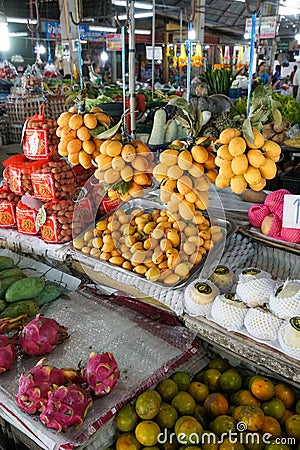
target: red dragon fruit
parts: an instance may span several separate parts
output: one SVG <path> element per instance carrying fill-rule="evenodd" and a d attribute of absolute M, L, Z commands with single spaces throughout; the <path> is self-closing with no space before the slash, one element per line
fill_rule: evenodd
<path fill-rule="evenodd" d="M 54 319 L 44 317 L 42 314 L 37 314 L 35 318 L 24 327 L 21 333 L 19 343 L 23 350 L 28 354 L 33 356 L 44 355 L 54 349 L 59 344 L 63 342 L 68 337 L 67 328 L 58 324 Z"/>
<path fill-rule="evenodd" d="M 60 431 L 67 429 L 70 425 L 81 425 L 87 413 L 93 402 L 89 392 L 74 384 L 67 386 L 61 386 L 55 391 L 50 394 L 47 403 L 43 405 L 42 411 L 40 415 L 40 420 L 50 428 Z"/>
<path fill-rule="evenodd" d="M 15 360 L 17 356 L 17 354 L 15 348 L 15 340 L 9 338 L 5 335 L 0 335 L 0 374 L 1 374 L 6 371 L 11 369 L 12 365 Z"/>
<path fill-rule="evenodd" d="M 95 395 L 102 396 L 110 393 L 117 382 L 120 375 L 118 365 L 112 353 L 107 352 L 100 354 L 93 352 L 90 355 L 89 359 L 83 373 L 84 378 L 89 388 L 93 391 Z"/>
<path fill-rule="evenodd" d="M 27 412 L 33 414 L 40 410 L 43 404 L 47 402 L 50 393 L 54 391 L 57 387 L 67 383 L 69 379 L 64 372 L 64 370 L 56 368 L 52 366 L 43 364 L 47 360 L 43 359 L 29 371 L 21 376 L 19 380 L 19 385 L 18 394 L 16 398 L 16 401 L 19 406 Z"/>

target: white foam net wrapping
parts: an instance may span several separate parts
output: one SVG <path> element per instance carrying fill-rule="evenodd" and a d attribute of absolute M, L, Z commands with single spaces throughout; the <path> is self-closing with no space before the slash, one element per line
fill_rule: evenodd
<path fill-rule="evenodd" d="M 282 323 L 280 319 L 276 317 L 272 314 L 262 310 L 258 308 L 250 308 L 247 313 L 245 317 L 244 324 L 249 334 L 259 339 L 264 340 L 276 340 L 277 338 L 279 329 Z"/>
<path fill-rule="evenodd" d="M 299 279 L 294 281 L 287 281 L 284 285 L 285 287 L 289 283 L 299 284 L 299 289 L 298 293 L 290 297 L 283 297 L 279 295 L 275 295 L 275 292 L 272 292 L 269 299 L 269 307 L 270 311 L 278 317 L 282 319 L 288 319 L 294 316 L 300 316 L 300 283 Z"/>
<path fill-rule="evenodd" d="M 291 326 L 289 322 L 290 321 L 287 321 L 283 322 L 278 332 L 278 340 L 280 345 L 286 354 L 290 356 L 295 358 L 300 359 L 300 333 L 298 332 L 299 337 L 299 341 L 297 346 L 293 346 L 288 343 L 287 340 L 288 331 L 290 330 Z"/>
<path fill-rule="evenodd" d="M 243 283 L 247 283 L 254 280 L 262 278 L 270 278 L 273 276 L 268 272 L 255 267 L 250 267 L 242 270 L 237 270 L 236 274 L 238 277 L 238 282 L 239 284 Z M 259 272 L 255 274 L 247 274 L 241 273 L 247 270 L 251 271 L 249 270 L 253 269 L 251 270 L 256 270 Z"/>
<path fill-rule="evenodd" d="M 238 282 L 236 292 L 239 298 L 246 304 L 250 307 L 262 306 L 263 304 L 268 303 L 270 294 L 275 288 L 277 285 L 279 283 L 269 278 L 258 278 L 252 280 L 245 283 Z"/>
<path fill-rule="evenodd" d="M 224 301 L 224 296 L 221 295 L 216 297 L 212 305 L 211 314 L 215 322 L 222 326 L 228 330 L 240 330 L 243 326 L 245 317 L 247 312 L 247 308 L 245 307 L 236 306 L 234 301 Z"/>
<path fill-rule="evenodd" d="M 208 284 L 213 288 L 216 290 L 217 294 L 219 294 L 219 290 L 213 283 L 208 280 L 200 280 L 198 279 L 188 285 L 185 290 L 184 295 L 184 308 L 187 313 L 191 316 L 207 316 L 210 314 L 214 298 L 211 303 L 207 304 L 200 304 L 195 302 L 191 296 L 191 290 L 197 282 L 204 282 Z"/>

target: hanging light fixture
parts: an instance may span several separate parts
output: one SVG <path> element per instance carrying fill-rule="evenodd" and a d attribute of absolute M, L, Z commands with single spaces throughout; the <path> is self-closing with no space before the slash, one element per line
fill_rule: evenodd
<path fill-rule="evenodd" d="M 3 0 L 0 3 L 0 51 L 1 51 L 5 52 L 9 50 L 10 45 L 9 44 L 9 39 L 8 30 L 7 17 L 5 13 L 4 8 Z"/>

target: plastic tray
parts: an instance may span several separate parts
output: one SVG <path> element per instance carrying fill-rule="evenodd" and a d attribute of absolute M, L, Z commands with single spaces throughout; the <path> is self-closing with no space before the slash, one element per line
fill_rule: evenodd
<path fill-rule="evenodd" d="M 226 245 L 227 240 L 237 229 L 236 225 L 232 222 L 228 220 L 215 216 L 210 218 L 211 224 L 214 225 L 219 226 L 225 231 L 224 236 L 220 241 L 215 244 L 213 248 L 209 251 L 198 265 L 194 265 L 190 272 L 189 278 L 180 280 L 174 285 L 170 286 L 158 281 L 154 282 L 149 280 L 145 277 L 117 266 L 105 261 L 86 255 L 75 249 L 73 245 L 70 246 L 74 252 L 83 256 L 89 266 L 89 261 L 97 261 L 98 268 L 105 267 L 113 268 L 117 272 L 128 275 L 129 273 L 134 278 L 141 279 L 148 283 L 160 286 L 164 288 L 169 288 L 176 289 L 181 288 L 191 281 L 191 279 L 197 275 L 206 262 L 213 262 L 223 250 Z M 138 208 L 142 209 L 145 212 L 153 211 L 155 209 L 166 209 L 166 206 L 159 202 L 142 198 L 138 198 L 122 203 L 116 210 L 122 210 L 128 213 Z M 104 219 L 111 214 L 108 214 L 102 218 Z"/>

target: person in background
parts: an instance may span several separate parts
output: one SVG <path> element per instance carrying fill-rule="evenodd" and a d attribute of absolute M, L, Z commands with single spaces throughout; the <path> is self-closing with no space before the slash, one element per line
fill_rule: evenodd
<path fill-rule="evenodd" d="M 275 71 L 272 77 L 272 88 L 274 89 L 278 89 L 280 88 L 281 80 L 281 65 L 276 65 L 275 67 Z"/>
<path fill-rule="evenodd" d="M 295 74 L 294 72 L 293 83 L 293 95 L 296 100 L 297 103 L 300 103 L 300 70 L 296 70 Z"/>
<path fill-rule="evenodd" d="M 295 74 L 297 70 L 297 65 L 294 65 L 293 70 L 290 75 L 290 79 L 293 84 L 293 81 Z"/>
<path fill-rule="evenodd" d="M 268 67 L 266 63 L 263 60 L 258 66 L 258 67 L 257 71 L 253 74 L 252 79 L 253 88 L 255 88 L 259 85 L 265 85 L 269 83 L 270 79 L 270 78 L 267 72 Z"/>

